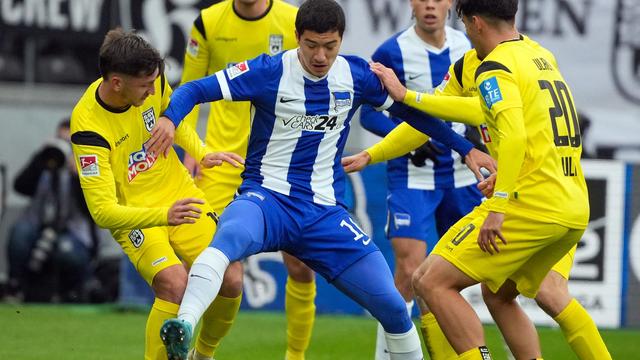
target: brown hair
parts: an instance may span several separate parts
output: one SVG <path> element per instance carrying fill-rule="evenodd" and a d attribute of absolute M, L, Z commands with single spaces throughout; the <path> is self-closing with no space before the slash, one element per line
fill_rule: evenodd
<path fill-rule="evenodd" d="M 158 68 L 162 74 L 164 68 L 164 61 L 160 56 L 157 50 L 141 37 L 133 32 L 126 32 L 119 28 L 108 31 L 100 48 L 99 57 L 99 66 L 102 77 L 105 79 L 112 73 L 119 73 L 132 76 L 147 76 L 153 74 Z"/>

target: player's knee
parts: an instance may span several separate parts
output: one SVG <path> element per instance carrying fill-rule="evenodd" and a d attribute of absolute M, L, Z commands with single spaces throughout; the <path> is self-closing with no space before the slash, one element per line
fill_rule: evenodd
<path fill-rule="evenodd" d="M 572 299 L 567 288 L 553 286 L 552 285 L 544 282 L 535 298 L 536 302 L 541 309 L 551 317 L 555 317 L 560 314 Z"/>
<path fill-rule="evenodd" d="M 234 298 L 241 295 L 243 284 L 243 268 L 241 262 L 234 262 L 229 265 L 224 275 L 223 282 L 221 287 L 220 294 L 225 297 Z"/>
<path fill-rule="evenodd" d="M 498 307 L 506 302 L 505 299 L 504 299 L 500 297 L 496 294 L 491 291 L 488 287 L 483 284 L 481 284 L 481 292 L 483 300 L 485 304 L 489 309 L 493 309 Z"/>
<path fill-rule="evenodd" d="M 429 281 L 426 272 L 419 268 L 419 269 L 414 272 L 412 276 L 412 285 L 414 293 L 418 296 L 426 300 L 426 293 L 429 288 Z"/>
<path fill-rule="evenodd" d="M 309 283 L 315 280 L 315 273 L 304 263 L 296 258 L 291 256 L 283 255 L 285 260 L 285 264 L 289 275 L 294 281 L 305 283 Z"/>
<path fill-rule="evenodd" d="M 181 302 L 186 288 L 188 278 L 186 270 L 181 265 L 177 265 L 160 271 L 154 278 L 152 285 L 156 297 L 157 297 L 163 300 L 178 304 Z M 181 271 L 178 267 L 182 267 Z"/>
<path fill-rule="evenodd" d="M 381 296 L 377 296 L 376 304 L 374 304 L 373 311 L 370 309 L 373 316 L 378 320 L 385 330 L 386 332 L 396 334 L 405 333 L 411 328 L 412 324 L 406 306 L 405 302 L 399 294 L 395 292 Z"/>

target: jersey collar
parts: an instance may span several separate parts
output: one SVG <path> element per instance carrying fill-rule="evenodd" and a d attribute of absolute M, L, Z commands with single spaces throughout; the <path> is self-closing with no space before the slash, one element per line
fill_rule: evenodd
<path fill-rule="evenodd" d="M 128 107 L 122 108 L 115 108 L 110 106 L 103 101 L 99 96 L 98 89 L 99 91 L 99 84 L 96 88 L 95 94 L 95 98 L 99 105 L 105 109 L 106 110 L 113 113 L 123 113 L 127 111 L 128 111 L 131 106 L 131 105 L 126 106 Z"/>
<path fill-rule="evenodd" d="M 247 21 L 256 21 L 261 19 L 265 17 L 270 11 L 273 6 L 273 4 L 275 0 L 270 0 L 269 5 L 265 12 L 257 17 L 253 18 L 251 18 L 243 16 L 237 12 L 234 2 L 232 0 L 232 7 L 234 14 L 240 18 L 241 19 Z"/>

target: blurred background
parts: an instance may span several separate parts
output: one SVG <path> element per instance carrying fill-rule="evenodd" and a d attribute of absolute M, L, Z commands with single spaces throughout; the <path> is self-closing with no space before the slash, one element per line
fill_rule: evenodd
<path fill-rule="evenodd" d="M 106 31 L 117 26 L 138 31 L 166 57 L 168 79 L 174 85 L 179 81 L 187 35 L 200 9 L 218 1 L 199 0 L 0 0 L 0 176 L 1 180 L 0 265 L 1 295 L 5 301 L 52 302 L 117 302 L 121 304 L 148 304 L 151 298 L 145 284 L 137 276 L 110 235 L 87 220 L 81 194 L 73 193 L 73 168 L 67 166 L 69 151 L 65 120 L 86 86 L 99 77 L 97 52 Z M 640 20 L 640 0 L 521 0 L 517 22 L 519 29 L 555 53 L 561 69 L 572 90 L 581 117 L 584 140 L 584 166 L 588 179 L 592 212 L 591 223 L 577 251 L 572 273 L 571 291 L 582 302 L 599 326 L 612 328 L 640 326 Z M 341 52 L 368 58 L 381 42 L 412 24 L 408 0 L 340 0 L 348 20 Z M 350 205 L 355 216 L 393 262 L 383 228 L 386 220 L 384 165 L 377 165 L 351 177 Z M 263 254 L 247 260 L 243 308 L 283 310 L 285 274 L 279 254 Z M 361 314 L 363 310 L 319 279 L 318 312 Z M 357 152 L 378 140 L 375 136 L 361 129 L 356 120 L 349 140 L 349 152 Z M 485 321 L 490 319 L 476 288 L 466 293 Z M 553 323 L 532 302 L 522 301 L 538 324 Z M 34 239 L 26 250 L 7 245 L 9 234 Z M 65 194 L 64 211 L 46 205 L 53 194 Z M 10 251 L 21 255 L 22 269 L 10 269 L 6 259 Z M 26 284 L 18 290 L 9 280 L 10 271 L 18 272 Z M 453 13 L 449 24 L 462 28 Z M 207 112 L 202 110 L 200 125 L 204 124 Z"/>

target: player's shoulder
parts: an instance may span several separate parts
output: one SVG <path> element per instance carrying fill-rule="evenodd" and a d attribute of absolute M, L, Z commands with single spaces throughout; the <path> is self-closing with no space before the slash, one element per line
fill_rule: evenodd
<path fill-rule="evenodd" d="M 476 80 L 484 73 L 495 71 L 500 71 L 509 74 L 513 74 L 517 69 L 518 58 L 522 56 L 516 51 L 514 51 L 514 47 L 519 48 L 524 44 L 519 40 L 515 40 L 515 41 L 501 44 L 492 51 L 484 58 L 475 71 L 474 77 Z"/>
<path fill-rule="evenodd" d="M 370 66 L 368 61 L 361 57 L 356 55 L 339 55 L 336 59 L 337 64 L 333 64 L 336 65 L 347 64 L 352 72 L 360 73 L 369 72 L 370 70 Z"/>
<path fill-rule="evenodd" d="M 449 26 L 445 26 L 445 32 L 448 40 L 452 46 L 460 46 L 465 47 L 468 49 L 472 47 L 470 41 L 464 32 L 453 28 Z"/>
<path fill-rule="evenodd" d="M 97 121 L 92 121 L 99 113 L 96 109 L 99 105 L 97 101 L 97 90 L 99 85 L 102 81 L 102 79 L 97 79 L 87 88 L 74 107 L 72 111 L 70 126 L 71 132 L 94 127 L 98 127 Z"/>
<path fill-rule="evenodd" d="M 269 15 L 277 16 L 283 18 L 293 18 L 294 20 L 297 14 L 298 8 L 291 4 L 281 0 L 274 0 L 272 3 L 272 8 Z"/>

